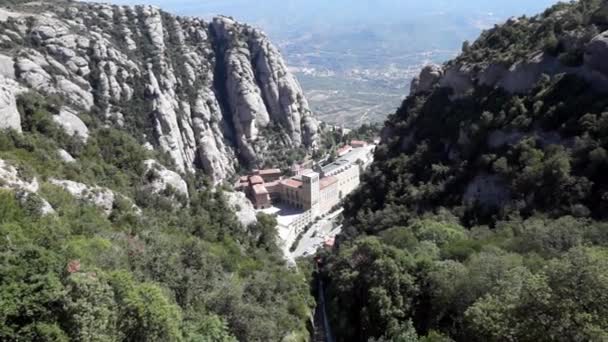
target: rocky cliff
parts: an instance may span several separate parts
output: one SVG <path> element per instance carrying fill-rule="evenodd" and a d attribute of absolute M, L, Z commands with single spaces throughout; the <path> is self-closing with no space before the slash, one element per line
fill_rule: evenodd
<path fill-rule="evenodd" d="M 15 96 L 29 89 L 48 95 L 58 95 L 66 101 L 65 113 L 70 113 L 70 122 L 62 121 L 69 127 L 83 127 L 75 113 L 89 112 L 103 119 L 106 124 L 125 129 L 142 143 L 167 153 L 174 162 L 176 170 L 183 173 L 201 169 L 217 182 L 234 173 L 239 162 L 251 167 L 260 162 L 268 146 L 300 147 L 311 148 L 317 144 L 317 125 L 297 81 L 289 72 L 280 54 L 263 32 L 225 17 L 216 18 L 209 22 L 196 18 L 175 16 L 150 6 L 114 6 L 88 3 L 43 1 L 6 6 L 0 13 L 0 127 L 20 130 L 20 119 L 15 106 Z M 265 134 L 272 129 L 274 133 L 272 142 Z"/>
<path fill-rule="evenodd" d="M 443 65 L 427 65 L 412 82 L 411 95 L 431 91 L 434 86 L 449 88 L 453 91 L 452 98 L 461 98 L 473 91 L 474 86 L 498 87 L 510 93 L 523 94 L 529 92 L 540 80 L 542 75 L 553 76 L 561 74 L 575 75 L 592 85 L 595 90 L 608 91 L 608 71 L 605 64 L 608 59 L 608 31 L 602 31 L 606 24 L 596 17 L 588 19 L 591 23 L 569 30 L 562 28 L 556 34 L 555 23 L 565 22 L 564 26 L 582 25 L 579 19 L 572 18 L 575 14 L 566 10 L 553 9 L 542 15 L 531 18 L 511 19 L 501 26 L 483 33 L 479 40 L 471 46 L 466 45 L 459 57 Z M 522 36 L 521 41 L 514 41 L 517 34 Z"/>

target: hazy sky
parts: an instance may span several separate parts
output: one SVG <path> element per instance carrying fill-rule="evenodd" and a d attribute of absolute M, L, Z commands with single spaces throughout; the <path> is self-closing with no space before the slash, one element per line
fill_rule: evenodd
<path fill-rule="evenodd" d="M 535 14 L 557 1 L 554 0 L 110 0 L 109 2 L 117 4 L 153 4 L 176 14 L 207 17 L 218 14 L 228 15 L 261 27 L 274 34 L 280 33 L 291 29 L 323 27 L 331 26 L 363 24 L 370 25 L 376 24 L 381 25 L 412 21 L 416 21 L 419 17 L 443 15 L 448 16 L 469 16 L 473 17 L 486 16 L 498 21 L 514 16 Z"/>

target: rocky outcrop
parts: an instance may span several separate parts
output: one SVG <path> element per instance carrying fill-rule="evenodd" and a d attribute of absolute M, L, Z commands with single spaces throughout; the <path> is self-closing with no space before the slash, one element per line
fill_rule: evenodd
<path fill-rule="evenodd" d="M 223 63 L 226 67 L 226 76 L 227 106 L 230 110 L 238 145 L 241 150 L 242 157 L 249 161 L 255 158 L 255 145 L 260 129 L 266 127 L 271 123 L 280 124 L 285 130 L 285 139 L 289 145 L 296 146 L 301 145 L 312 146 L 316 145 L 318 128 L 299 85 L 287 68 L 277 49 L 273 46 L 262 32 L 246 26 L 241 26 L 231 19 L 224 17 L 214 18 L 212 25 L 212 31 L 216 40 L 221 42 L 220 55 L 224 57 Z"/>
<path fill-rule="evenodd" d="M 431 90 L 433 86 L 439 82 L 443 74 L 443 68 L 439 65 L 431 64 L 424 67 L 421 72 L 419 76 L 415 77 L 411 82 L 410 93 L 413 94 L 424 92 Z"/>
<path fill-rule="evenodd" d="M 255 164 L 263 154 L 266 127 L 280 127 L 282 145 L 286 148 L 301 146 L 312 148 L 316 145 L 318 127 L 298 83 L 288 70 L 279 52 L 261 31 L 221 16 L 209 23 L 197 18 L 176 17 L 151 6 L 114 6 L 88 3 L 60 2 L 51 12 L 46 5 L 38 12 L 34 3 L 24 7 L 22 14 L 4 18 L 7 24 L 0 30 L 0 41 L 15 48 L 5 57 L 0 58 L 0 73 L 9 78 L 12 66 L 14 76 L 19 82 L 41 93 L 62 95 L 74 112 L 92 111 L 111 124 L 138 134 L 137 138 L 170 155 L 179 172 L 193 172 L 200 168 L 218 182 L 233 174 L 239 161 Z M 73 132 L 86 139 L 83 128 L 76 130 L 74 116 L 60 116 L 55 119 L 69 132 Z"/>
<path fill-rule="evenodd" d="M 276 47 L 271 44 L 267 37 L 257 30 L 252 32 L 253 37 L 250 50 L 253 55 L 256 77 L 259 82 L 264 100 L 267 104 L 270 117 L 277 120 L 285 126 L 294 144 L 304 144 L 308 146 L 315 144 L 317 129 L 316 122 L 313 118 L 307 101 L 303 95 L 303 91 L 293 75 L 289 72 L 287 67 Z"/>
<path fill-rule="evenodd" d="M 608 61 L 608 31 L 605 31 L 592 39 L 586 46 L 584 58 L 585 62 L 591 69 L 596 70 L 602 73 L 606 76 L 608 76 L 608 63 L 605 61 Z"/>
<path fill-rule="evenodd" d="M 12 129 L 21 132 L 21 118 L 16 106 L 16 95 L 22 91 L 21 87 L 13 81 L 2 76 L 0 76 L 0 129 Z"/>
<path fill-rule="evenodd" d="M 63 149 L 58 149 L 57 152 L 61 160 L 66 163 L 72 163 L 76 162 L 76 160 L 70 153 Z"/>
<path fill-rule="evenodd" d="M 247 227 L 253 224 L 257 223 L 257 215 L 255 210 L 250 200 L 246 197 L 244 193 L 240 192 L 226 192 L 225 195 L 228 203 L 230 207 L 235 213 L 239 222 L 244 226 L 242 227 Z"/>
<path fill-rule="evenodd" d="M 14 62 L 12 57 L 0 54 L 0 76 L 4 77 L 5 78 L 13 80 L 16 78 L 14 66 Z"/>
<path fill-rule="evenodd" d="M 601 58 L 605 58 L 607 51 L 602 47 L 604 43 L 601 38 L 591 42 L 589 50 L 593 50 L 594 54 L 586 53 L 585 64 L 575 67 L 569 67 L 562 64 L 557 58 L 541 52 L 524 61 L 517 62 L 510 66 L 500 63 L 492 63 L 479 68 L 473 68 L 472 66 L 455 62 L 445 66 L 445 70 L 439 81 L 435 80 L 436 75 L 428 76 L 428 71 L 423 70 L 420 76 L 412 82 L 413 95 L 431 89 L 421 87 L 419 79 L 425 78 L 431 80 L 431 84 L 439 83 L 440 86 L 452 89 L 451 99 L 462 98 L 472 91 L 476 85 L 500 88 L 510 93 L 526 93 L 534 87 L 543 75 L 553 76 L 564 73 L 576 75 L 586 80 L 597 89 L 604 91 L 608 90 L 608 70 L 605 70 L 605 64 Z"/>
<path fill-rule="evenodd" d="M 441 67 L 434 65 L 424 67 L 418 77 L 414 78 L 411 85 L 411 95 L 427 92 L 436 84 L 452 90 L 451 99 L 466 97 L 477 86 L 500 88 L 512 94 L 524 94 L 532 90 L 545 75 L 551 77 L 563 74 L 575 75 L 585 80 L 595 89 L 603 92 L 608 91 L 608 31 L 597 34 L 596 27 L 561 32 L 558 42 L 559 52 L 552 51 L 539 43 L 534 44 L 530 43 L 526 52 L 518 51 L 510 55 L 505 53 L 498 48 L 494 52 L 489 37 L 495 37 L 495 30 L 501 30 L 500 27 L 483 33 L 479 45 L 485 45 L 481 49 L 477 46 L 469 47 L 456 59 L 447 63 Z M 541 24 L 541 16 L 532 19 L 510 20 L 503 26 L 516 31 L 529 31 Z M 559 13 L 552 13 L 552 20 L 559 20 Z"/>
<path fill-rule="evenodd" d="M 75 198 L 86 202 L 98 207 L 107 215 L 111 214 L 116 196 L 110 189 L 94 186 L 90 186 L 77 182 L 66 180 L 50 179 L 49 182 L 54 185 L 62 188 L 69 193 Z"/>
<path fill-rule="evenodd" d="M 156 161 L 154 160 L 148 160 L 144 162 L 146 169 L 146 176 L 149 181 L 148 188 L 154 193 L 159 193 L 168 189 L 169 187 L 176 191 L 180 194 L 187 197 L 189 196 L 187 183 L 179 174 L 166 168 Z"/>
<path fill-rule="evenodd" d="M 440 81 L 440 86 L 450 88 L 453 90 L 453 97 L 456 98 L 461 97 L 473 89 L 474 83 L 474 79 L 472 75 L 470 70 L 465 66 L 461 65 L 457 65 L 449 67 L 445 70 L 444 75 Z"/>
<path fill-rule="evenodd" d="M 8 189 L 17 192 L 19 198 L 25 201 L 31 196 L 36 196 L 38 197 L 39 210 L 42 215 L 47 215 L 55 213 L 55 212 L 51 205 L 45 200 L 37 196 L 40 187 L 37 178 L 27 179 L 21 175 L 18 169 L 0 158 L 0 189 Z"/>
<path fill-rule="evenodd" d="M 19 171 L 13 166 L 4 160 L 0 159 L 0 187 L 4 188 L 8 188 L 17 190 L 21 190 L 34 193 L 38 192 L 39 188 L 39 184 L 36 178 L 26 179 L 20 175 Z"/>
<path fill-rule="evenodd" d="M 87 127 L 84 123 L 73 111 L 67 108 L 63 108 L 58 115 L 53 115 L 53 120 L 62 127 L 67 134 L 71 136 L 75 136 L 81 139 L 86 142 L 89 136 L 89 131 Z"/>

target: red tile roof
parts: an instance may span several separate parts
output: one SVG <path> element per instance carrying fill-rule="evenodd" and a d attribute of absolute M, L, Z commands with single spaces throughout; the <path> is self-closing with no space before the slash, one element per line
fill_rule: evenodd
<path fill-rule="evenodd" d="M 250 183 L 253 185 L 259 184 L 263 184 L 264 182 L 263 178 L 259 176 L 255 175 L 256 176 L 251 176 L 249 179 Z"/>
<path fill-rule="evenodd" d="M 264 185 L 260 184 L 257 184 L 253 186 L 253 190 L 255 195 L 264 195 L 268 194 L 268 191 Z"/>
<path fill-rule="evenodd" d="M 265 183 L 265 186 L 269 192 L 278 192 L 279 190 L 278 186 L 282 182 L 279 180 L 276 181 L 270 182 Z"/>
<path fill-rule="evenodd" d="M 302 182 L 294 179 L 286 179 L 288 180 L 283 180 L 282 183 L 283 185 L 294 188 L 300 188 L 303 184 Z"/>
<path fill-rule="evenodd" d="M 335 177 L 325 177 L 320 180 L 320 189 L 323 189 L 334 184 L 338 182 L 338 179 Z"/>
<path fill-rule="evenodd" d="M 260 170 L 259 173 L 261 175 L 274 175 L 276 174 L 281 175 L 282 173 L 283 172 L 279 169 L 267 169 L 263 170 Z"/>

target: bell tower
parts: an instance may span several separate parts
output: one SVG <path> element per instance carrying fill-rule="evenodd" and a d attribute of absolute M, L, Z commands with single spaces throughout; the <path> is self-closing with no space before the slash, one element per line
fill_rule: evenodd
<path fill-rule="evenodd" d="M 312 216 L 316 218 L 319 216 L 320 196 L 320 178 L 319 174 L 315 172 L 311 172 L 302 176 L 303 188 L 303 195 L 304 199 L 305 209 L 311 210 Z"/>

